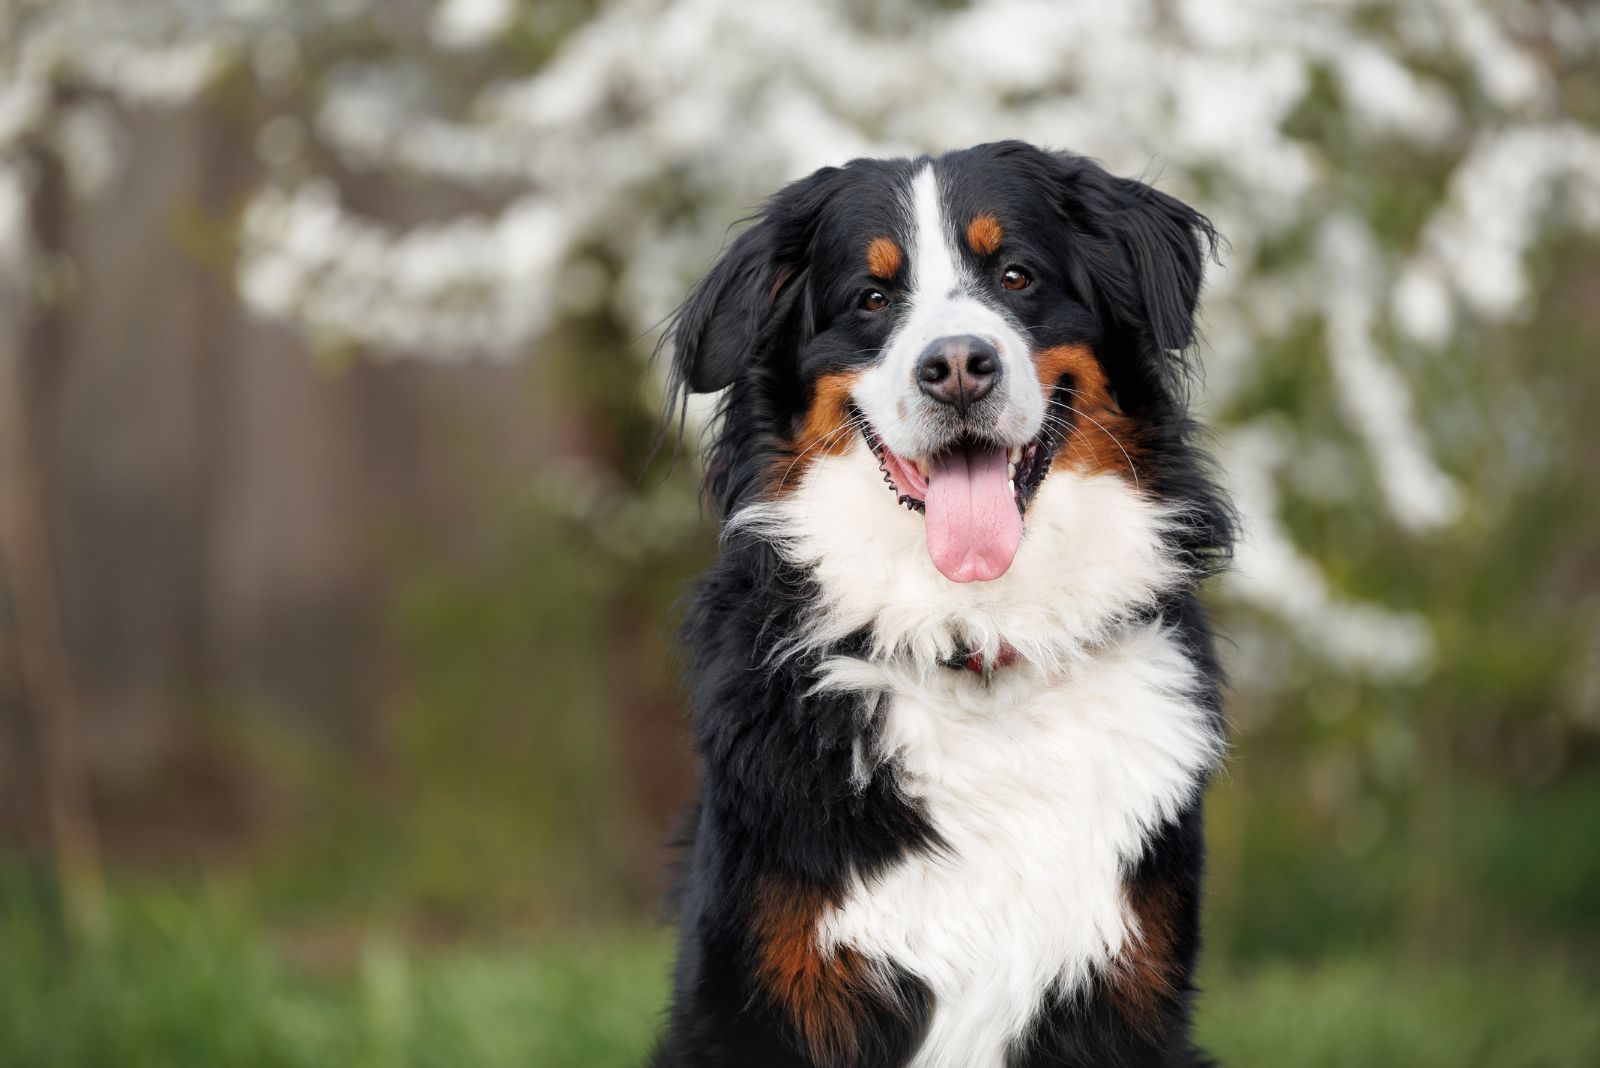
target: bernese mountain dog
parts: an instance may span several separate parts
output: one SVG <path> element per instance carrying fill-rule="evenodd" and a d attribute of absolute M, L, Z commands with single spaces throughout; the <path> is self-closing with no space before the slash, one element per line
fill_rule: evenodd
<path fill-rule="evenodd" d="M 675 897 L 680 941 L 670 1019 L 653 1061 L 657 1068 L 1020 1068 L 1207 1064 L 1190 1039 L 1202 872 L 1202 794 L 1225 749 L 1219 669 L 1196 587 L 1227 555 L 1233 523 L 1186 405 L 1197 298 L 1218 239 L 1208 219 L 1171 196 L 1077 156 L 1006 141 L 921 159 L 857 160 L 790 184 L 768 200 L 686 300 L 670 328 L 674 410 L 692 393 L 722 392 L 708 447 L 706 490 L 722 520 L 721 552 L 690 600 L 683 634 L 701 781 Z"/>

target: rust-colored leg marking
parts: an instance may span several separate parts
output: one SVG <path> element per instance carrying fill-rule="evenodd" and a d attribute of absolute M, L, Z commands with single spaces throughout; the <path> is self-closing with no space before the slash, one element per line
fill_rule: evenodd
<path fill-rule="evenodd" d="M 817 941 L 817 924 L 828 901 L 820 891 L 771 878 L 762 883 L 757 895 L 754 933 L 759 945 L 758 980 L 789 1019 L 814 1059 L 823 1064 L 837 1064 L 853 1058 L 859 1050 L 859 1031 L 869 990 L 864 961 L 854 950 L 846 949 L 826 954 Z"/>
<path fill-rule="evenodd" d="M 1072 430 L 1052 461 L 1053 469 L 1076 468 L 1086 473 L 1118 473 L 1137 479 L 1136 462 L 1139 455 L 1136 423 L 1121 411 L 1112 397 L 1104 371 L 1088 345 L 1072 344 L 1043 350 L 1035 355 L 1036 373 L 1048 405 L 1058 385 L 1069 375 L 1067 401 L 1074 411 L 1063 416 L 1072 420 Z"/>
<path fill-rule="evenodd" d="M 1180 978 L 1175 953 L 1181 904 L 1176 888 L 1166 883 L 1134 883 L 1125 888 L 1128 912 L 1137 925 L 1137 931 L 1130 934 L 1108 976 L 1111 996 L 1127 1022 L 1138 1031 L 1150 1032 L 1158 1028 L 1162 1006 L 1178 996 Z"/>
<path fill-rule="evenodd" d="M 974 252 L 987 256 L 998 250 L 1003 240 L 1003 229 L 997 217 L 986 212 L 973 217 L 966 230 L 967 242 Z"/>

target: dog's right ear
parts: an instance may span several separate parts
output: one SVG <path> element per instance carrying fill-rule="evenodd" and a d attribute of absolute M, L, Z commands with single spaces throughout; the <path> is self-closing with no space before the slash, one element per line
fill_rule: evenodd
<path fill-rule="evenodd" d="M 704 393 L 718 391 L 731 383 L 753 359 L 769 323 L 776 313 L 779 295 L 794 273 L 775 262 L 771 220 L 761 216 L 753 226 L 740 234 L 696 286 L 679 311 L 672 330 L 673 376 L 691 392 Z"/>
<path fill-rule="evenodd" d="M 697 285 L 678 312 L 670 335 L 674 352 L 673 377 L 679 388 L 698 393 L 715 392 L 732 383 L 771 346 L 781 324 L 794 313 L 804 281 L 819 210 L 831 193 L 838 168 L 826 168 L 784 188 L 765 203 L 749 228 L 739 235 Z"/>

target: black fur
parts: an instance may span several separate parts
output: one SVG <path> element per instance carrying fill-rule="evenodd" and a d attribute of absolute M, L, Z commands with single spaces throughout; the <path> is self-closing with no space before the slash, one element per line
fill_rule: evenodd
<path fill-rule="evenodd" d="M 907 1062 L 927 1022 L 930 997 L 911 975 L 895 975 L 898 996 L 860 995 L 854 1053 L 817 1060 L 758 975 L 764 949 L 760 908 L 771 888 L 837 901 L 852 874 L 870 875 L 914 851 L 941 848 L 930 822 L 896 789 L 894 765 L 880 768 L 863 791 L 850 785 L 853 748 L 873 731 L 855 696 L 806 696 L 816 678 L 817 657 L 773 655 L 801 627 L 815 592 L 810 575 L 786 562 L 758 535 L 735 532 L 698 586 L 684 626 L 696 748 L 703 766 L 702 791 L 677 900 L 681 943 L 668 1031 L 654 1057 L 655 1068 L 894 1066 Z M 1186 507 L 1194 519 L 1174 549 L 1204 573 L 1216 567 L 1230 546 L 1232 524 L 1187 414 L 1185 350 L 1191 346 L 1202 273 L 1217 237 L 1202 215 L 1142 183 L 1112 176 L 1087 159 L 1003 141 L 935 160 L 955 214 L 1004 207 L 1009 259 L 1023 261 L 1040 282 L 1009 307 L 1039 346 L 1088 341 L 1104 368 L 1119 405 L 1141 427 L 1141 474 L 1149 491 Z M 819 374 L 873 361 L 893 324 L 893 315 L 863 316 L 856 307 L 862 281 L 861 248 L 898 219 L 897 191 L 924 160 L 855 161 L 791 184 L 769 200 L 692 293 L 673 324 L 673 395 L 726 388 L 709 456 L 706 488 L 722 517 L 769 490 L 773 464 L 804 418 Z M 1128 883 L 1154 886 L 1175 902 L 1174 979 L 1149 1017 L 1130 1020 L 1105 982 L 1045 1008 L 1009 1062 L 1017 1068 L 1076 1065 L 1193 1065 L 1206 1063 L 1189 1045 L 1191 974 L 1199 943 L 1198 903 L 1203 854 L 1199 800 L 1151 839 Z M 1221 733 L 1220 676 L 1206 619 L 1191 589 L 1171 597 L 1160 613 L 1183 634 L 1210 685 L 1206 699 Z M 860 651 L 863 634 L 829 655 Z"/>

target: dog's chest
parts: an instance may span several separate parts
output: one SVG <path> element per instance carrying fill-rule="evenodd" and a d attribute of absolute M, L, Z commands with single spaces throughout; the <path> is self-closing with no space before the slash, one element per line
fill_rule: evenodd
<path fill-rule="evenodd" d="M 919 977 L 934 994 L 933 1015 L 927 1037 L 911 1064 L 917 1068 L 999 1068 L 1051 990 L 1073 991 L 1138 933 L 1130 928 L 1122 877 L 1139 856 L 1146 836 L 1192 798 L 1217 755 L 1218 741 L 1194 697 L 1194 671 L 1171 636 L 1151 626 L 1064 679 L 1045 684 L 1024 676 L 997 679 L 993 701 L 973 700 L 976 679 L 957 677 L 894 685 L 880 704 L 882 752 L 905 794 L 923 806 L 946 848 L 905 858 L 871 881 L 858 882 L 839 908 L 824 917 L 818 935 L 827 946 L 849 945 L 871 958 L 892 962 Z"/>

